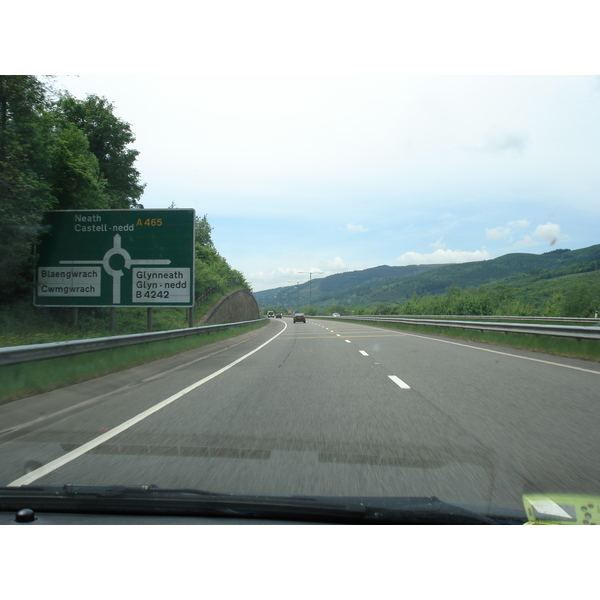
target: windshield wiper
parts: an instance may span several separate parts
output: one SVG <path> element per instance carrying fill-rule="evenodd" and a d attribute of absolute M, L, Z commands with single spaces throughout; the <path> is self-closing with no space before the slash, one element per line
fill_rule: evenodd
<path fill-rule="evenodd" d="M 177 489 L 161 488 L 154 484 L 147 485 L 129 486 L 113 485 L 115 486 L 96 486 L 67 484 L 60 488 L 49 488 L 53 490 L 61 490 L 56 493 L 72 497 L 125 497 L 165 495 L 176 493 L 177 494 L 199 496 L 215 496 L 219 494 L 202 490 L 194 489 Z M 47 488 L 38 488 L 44 490 Z"/>
<path fill-rule="evenodd" d="M 23 508 L 30 508 L 37 511 L 112 514 L 144 514 L 178 516 L 219 516 L 355 524 L 496 524 L 492 519 L 442 501 L 435 497 L 406 497 L 288 496 L 248 495 L 215 493 L 202 490 L 161 488 L 155 485 L 141 486 L 91 486 L 70 484 L 63 486 L 24 486 L 17 488 L 0 488 L 0 510 L 19 510 Z"/>

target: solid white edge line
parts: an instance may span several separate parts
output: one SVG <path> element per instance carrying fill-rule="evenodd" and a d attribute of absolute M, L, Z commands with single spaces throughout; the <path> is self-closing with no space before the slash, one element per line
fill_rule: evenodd
<path fill-rule="evenodd" d="M 119 425 L 111 430 L 84 444 L 78 448 L 23 476 L 10 483 L 6 487 L 16 487 L 29 484 L 72 461 L 126 430 L 190 392 L 223 373 L 260 350 L 274 340 L 286 330 L 288 324 L 284 323 L 285 327 L 273 337 L 250 352 L 208 376 L 187 387 L 152 407 Z"/>
<path fill-rule="evenodd" d="M 47 414 L 27 422 L 0 431 L 0 437 L 8 433 L 12 433 L 33 425 L 41 423 L 49 419 L 55 418 L 76 409 L 86 406 L 111 395 L 122 392 L 130 388 L 130 382 L 109 392 L 104 393 L 81 402 L 67 407 L 56 412 Z M 230 345 L 224 348 L 200 357 L 186 363 L 177 365 L 158 374 L 152 375 L 139 381 L 139 384 L 146 383 L 155 379 L 182 369 L 187 368 L 196 363 L 210 358 L 237 346 L 241 341 Z"/>
<path fill-rule="evenodd" d="M 403 381 L 401 379 L 394 375 L 388 375 L 389 378 L 401 388 L 404 389 L 410 389 L 410 386 Z"/>
<path fill-rule="evenodd" d="M 467 344 L 452 341 L 426 337 L 421 335 L 409 333 L 405 333 L 404 335 L 432 341 L 456 345 L 475 350 L 497 354 L 510 357 L 546 364 L 553 366 L 567 368 L 597 375 L 600 375 L 600 371 L 596 371 L 579 367 L 531 357 L 522 356 L 496 350 L 467 345 Z M 574 359 L 577 360 L 584 360 L 582 359 Z"/>

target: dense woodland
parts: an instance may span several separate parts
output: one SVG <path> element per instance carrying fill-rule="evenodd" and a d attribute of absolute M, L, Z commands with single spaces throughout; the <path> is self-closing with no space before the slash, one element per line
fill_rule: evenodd
<path fill-rule="evenodd" d="M 75 99 L 66 92 L 54 89 L 52 77 L 16 76 L 0 75 L 0 279 L 0 305 L 4 306 L 30 295 L 33 283 L 34 245 L 41 233 L 40 225 L 44 211 L 67 209 L 142 209 L 141 198 L 145 188 L 135 164 L 139 152 L 130 146 L 136 141 L 130 125 L 115 115 L 114 106 L 105 98 L 89 94 L 85 100 Z M 242 274 L 230 267 L 214 246 L 211 236 L 212 229 L 205 215 L 196 219 L 196 299 L 211 290 L 225 289 L 226 282 L 234 281 L 249 287 Z"/>

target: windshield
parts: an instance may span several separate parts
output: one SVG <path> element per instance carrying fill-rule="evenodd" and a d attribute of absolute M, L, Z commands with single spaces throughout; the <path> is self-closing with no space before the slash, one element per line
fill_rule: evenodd
<path fill-rule="evenodd" d="M 523 494 L 600 494 L 600 354 L 598 350 L 600 279 L 598 141 L 600 134 L 600 82 L 592 76 L 427 75 L 341 72 L 329 77 L 287 71 L 277 77 L 259 76 L 0 76 L 0 180 L 2 223 L 0 486 L 147 485 L 235 494 L 367 497 L 433 497 L 487 514 L 524 514 Z"/>

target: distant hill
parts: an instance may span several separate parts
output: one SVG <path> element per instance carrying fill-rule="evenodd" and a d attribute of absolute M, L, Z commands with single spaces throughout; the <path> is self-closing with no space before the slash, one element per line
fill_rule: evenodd
<path fill-rule="evenodd" d="M 293 304 L 299 306 L 309 303 L 309 297 L 312 293 L 312 304 L 316 306 L 325 306 L 339 302 L 336 298 L 341 297 L 354 288 L 369 288 L 373 285 L 383 285 L 390 281 L 397 281 L 405 277 L 439 267 L 440 265 L 388 266 L 384 265 L 367 269 L 341 273 L 322 278 L 312 279 L 312 290 L 309 282 L 298 285 L 286 286 L 253 293 L 260 307 L 265 307 L 282 300 L 285 305 Z M 297 300 L 298 295 L 300 299 L 299 304 Z"/>
<path fill-rule="evenodd" d="M 421 296 L 443 294 L 453 285 L 460 288 L 475 287 L 488 284 L 506 285 L 518 287 L 538 281 L 572 274 L 600 270 L 600 244 L 577 250 L 556 250 L 539 255 L 523 253 L 508 254 L 491 260 L 449 265 L 418 265 L 402 267 L 380 266 L 359 271 L 347 272 L 312 280 L 312 289 L 309 291 L 309 282 L 296 286 L 288 286 L 253 293 L 260 307 L 276 306 L 283 308 L 294 308 L 308 305 L 310 294 L 313 306 L 324 307 L 335 304 L 365 306 L 377 303 L 401 303 L 414 295 Z"/>

